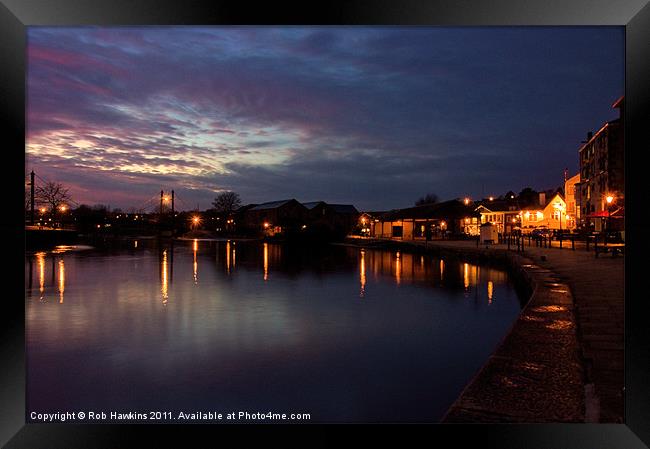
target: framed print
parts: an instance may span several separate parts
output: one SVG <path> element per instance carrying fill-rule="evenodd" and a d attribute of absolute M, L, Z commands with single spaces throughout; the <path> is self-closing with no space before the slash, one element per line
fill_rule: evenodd
<path fill-rule="evenodd" d="M 647 146 L 650 7 L 643 2 L 427 2 L 423 1 L 325 4 L 306 8 L 252 7 L 226 2 L 4 2 L 0 8 L 1 64 L 9 199 L 3 227 L 7 239 L 3 327 L 2 443 L 8 448 L 59 447 L 191 446 L 227 438 L 308 445 L 334 445 L 345 437 L 408 444 L 424 437 L 494 447 L 644 448 L 650 440 L 643 276 L 647 226 L 643 218 L 642 153 Z M 17 187 L 22 176 L 24 207 L 19 209 Z"/>

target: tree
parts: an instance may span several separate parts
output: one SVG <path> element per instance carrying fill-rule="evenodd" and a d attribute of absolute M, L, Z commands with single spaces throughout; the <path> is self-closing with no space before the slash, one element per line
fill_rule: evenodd
<path fill-rule="evenodd" d="M 419 198 L 415 203 L 416 206 L 434 204 L 438 202 L 438 198 L 436 194 L 431 193 L 427 193 L 424 197 Z"/>
<path fill-rule="evenodd" d="M 63 184 L 54 182 L 48 182 L 42 186 L 38 186 L 35 190 L 35 201 L 40 202 L 38 203 L 49 205 L 51 212 L 55 213 L 58 207 L 69 201 L 71 197 L 69 193 L 69 189 L 64 187 Z"/>
<path fill-rule="evenodd" d="M 536 203 L 539 201 L 538 192 L 529 187 L 525 187 L 519 194 L 519 198 L 522 205 L 531 205 Z"/>
<path fill-rule="evenodd" d="M 223 213 L 227 214 L 232 212 L 241 206 L 241 200 L 239 196 L 236 192 L 228 191 L 222 193 L 218 195 L 212 203 L 217 212 Z"/>

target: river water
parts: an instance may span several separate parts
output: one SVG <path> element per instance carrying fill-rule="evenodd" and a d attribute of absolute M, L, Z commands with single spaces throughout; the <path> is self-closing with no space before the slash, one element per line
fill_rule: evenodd
<path fill-rule="evenodd" d="M 509 330 L 523 305 L 506 273 L 499 269 L 421 255 L 331 245 L 318 248 L 292 247 L 257 242 L 188 240 L 163 243 L 155 240 L 129 239 L 103 248 L 63 247 L 26 255 L 27 411 L 36 413 L 68 411 L 125 412 L 194 412 L 309 413 L 310 422 L 437 422 Z"/>

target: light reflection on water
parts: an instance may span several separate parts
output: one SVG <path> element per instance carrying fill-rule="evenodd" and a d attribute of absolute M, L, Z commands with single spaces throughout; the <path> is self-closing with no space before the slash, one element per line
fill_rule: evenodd
<path fill-rule="evenodd" d="M 332 246 L 325 249 L 285 247 L 271 243 L 240 242 L 180 241 L 158 245 L 155 241 L 142 240 L 106 250 L 40 252 L 27 257 L 27 306 L 28 408 L 42 411 L 94 407 L 125 410 L 144 409 L 260 409 L 311 412 L 313 421 L 437 421 L 508 330 L 520 310 L 520 303 L 504 271 L 409 253 Z M 32 277 L 38 277 L 38 286 L 32 286 Z M 31 293 L 38 287 L 38 300 Z"/>

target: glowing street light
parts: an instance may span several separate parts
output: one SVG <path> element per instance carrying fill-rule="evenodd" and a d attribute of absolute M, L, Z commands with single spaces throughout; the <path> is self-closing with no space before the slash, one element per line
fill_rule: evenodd
<path fill-rule="evenodd" d="M 265 229 L 266 229 L 271 225 L 267 222 L 263 222 L 265 223 L 263 225 Z"/>
<path fill-rule="evenodd" d="M 609 194 L 606 196 L 607 208 L 608 215 L 607 226 L 608 231 L 610 228 L 611 208 L 611 204 L 612 204 L 614 200 L 614 196 L 611 194 Z"/>
<path fill-rule="evenodd" d="M 464 197 L 464 204 L 467 205 L 469 204 L 470 200 L 470 199 L 466 197 L 465 199 Z"/>

